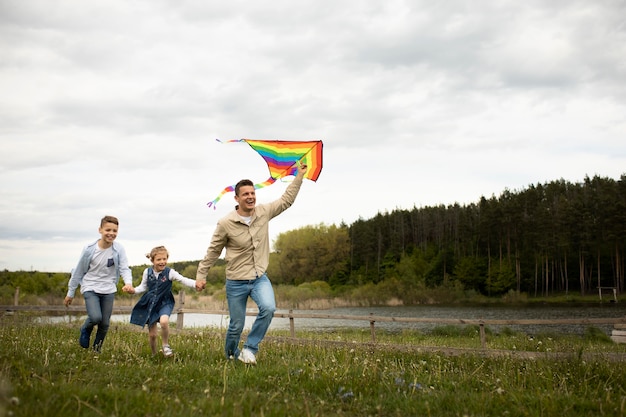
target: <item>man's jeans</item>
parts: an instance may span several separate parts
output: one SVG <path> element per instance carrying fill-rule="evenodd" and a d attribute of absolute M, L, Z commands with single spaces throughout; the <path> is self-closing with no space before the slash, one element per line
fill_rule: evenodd
<path fill-rule="evenodd" d="M 115 293 L 109 294 L 101 294 L 90 291 L 86 291 L 83 295 L 88 316 L 81 329 L 90 335 L 94 327 L 97 326 L 97 330 L 93 345 L 95 348 L 99 349 L 103 342 L 110 326 L 110 320 L 112 313 Z"/>
<path fill-rule="evenodd" d="M 247 299 L 250 297 L 257 304 L 259 312 L 248 335 L 244 348 L 248 349 L 256 354 L 258 351 L 258 346 L 264 337 L 271 323 L 276 307 L 274 292 L 271 283 L 265 273 L 263 275 L 254 280 L 226 280 L 226 293 L 230 317 L 229 325 L 226 337 L 225 352 L 227 359 L 231 356 L 236 358 L 239 354 L 239 347 L 240 337 L 245 325 Z"/>

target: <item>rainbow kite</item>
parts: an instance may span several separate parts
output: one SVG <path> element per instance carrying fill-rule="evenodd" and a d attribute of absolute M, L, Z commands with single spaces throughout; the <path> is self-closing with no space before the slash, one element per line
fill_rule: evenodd
<path fill-rule="evenodd" d="M 253 185 L 256 189 L 265 187 L 272 184 L 277 180 L 289 176 L 296 175 L 298 165 L 301 163 L 307 165 L 307 171 L 304 177 L 316 182 L 322 170 L 322 155 L 323 143 L 321 140 L 313 141 L 293 141 L 239 139 L 223 141 L 216 139 L 219 143 L 247 142 L 256 152 L 258 152 L 268 165 L 270 176 L 266 181 Z M 226 193 L 234 191 L 234 186 L 228 186 L 212 201 L 207 204 L 207 206 L 216 208 L 216 204 Z"/>

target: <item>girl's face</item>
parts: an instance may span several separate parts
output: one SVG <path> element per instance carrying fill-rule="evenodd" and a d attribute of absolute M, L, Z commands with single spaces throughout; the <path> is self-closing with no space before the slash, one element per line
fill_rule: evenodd
<path fill-rule="evenodd" d="M 101 235 L 101 240 L 105 247 L 111 246 L 113 242 L 116 238 L 118 233 L 118 227 L 115 223 L 111 223 L 107 222 L 99 228 L 99 232 Z"/>
<path fill-rule="evenodd" d="M 153 259 L 153 268 L 155 272 L 160 272 L 164 270 L 166 266 L 168 258 L 168 253 L 164 251 L 159 251 L 161 252 L 157 252 Z"/>

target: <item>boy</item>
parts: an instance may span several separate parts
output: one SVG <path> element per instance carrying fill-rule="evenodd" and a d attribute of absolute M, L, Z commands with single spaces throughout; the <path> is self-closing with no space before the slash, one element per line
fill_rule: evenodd
<path fill-rule="evenodd" d="M 95 242 L 85 247 L 82 252 L 77 266 L 72 270 L 70 279 L 68 283 L 68 291 L 64 301 L 65 306 L 69 306 L 72 302 L 77 288 L 80 284 L 88 316 L 81 328 L 79 340 L 79 344 L 85 349 L 89 347 L 92 330 L 97 326 L 97 330 L 93 345 L 94 351 L 99 352 L 109 328 L 115 294 L 120 275 L 122 276 L 125 284 L 124 289 L 132 288 L 132 276 L 125 251 L 121 244 L 113 241 L 117 238 L 119 224 L 118 219 L 112 216 L 106 216 L 101 219 L 99 230 L 101 237 Z"/>

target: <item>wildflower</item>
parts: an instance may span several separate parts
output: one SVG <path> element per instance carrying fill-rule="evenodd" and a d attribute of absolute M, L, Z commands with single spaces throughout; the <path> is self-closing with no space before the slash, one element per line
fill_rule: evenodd
<path fill-rule="evenodd" d="M 354 397 L 354 395 L 352 391 L 350 390 L 346 391 L 344 387 L 339 387 L 338 392 L 339 397 L 340 395 L 341 400 L 345 401 Z"/>
<path fill-rule="evenodd" d="M 420 390 L 422 389 L 422 385 L 421 384 L 416 382 L 413 382 L 409 384 L 408 388 L 414 390 Z"/>
<path fill-rule="evenodd" d="M 345 401 L 354 397 L 354 395 L 352 391 L 349 391 L 345 393 L 341 396 L 341 399 Z"/>

